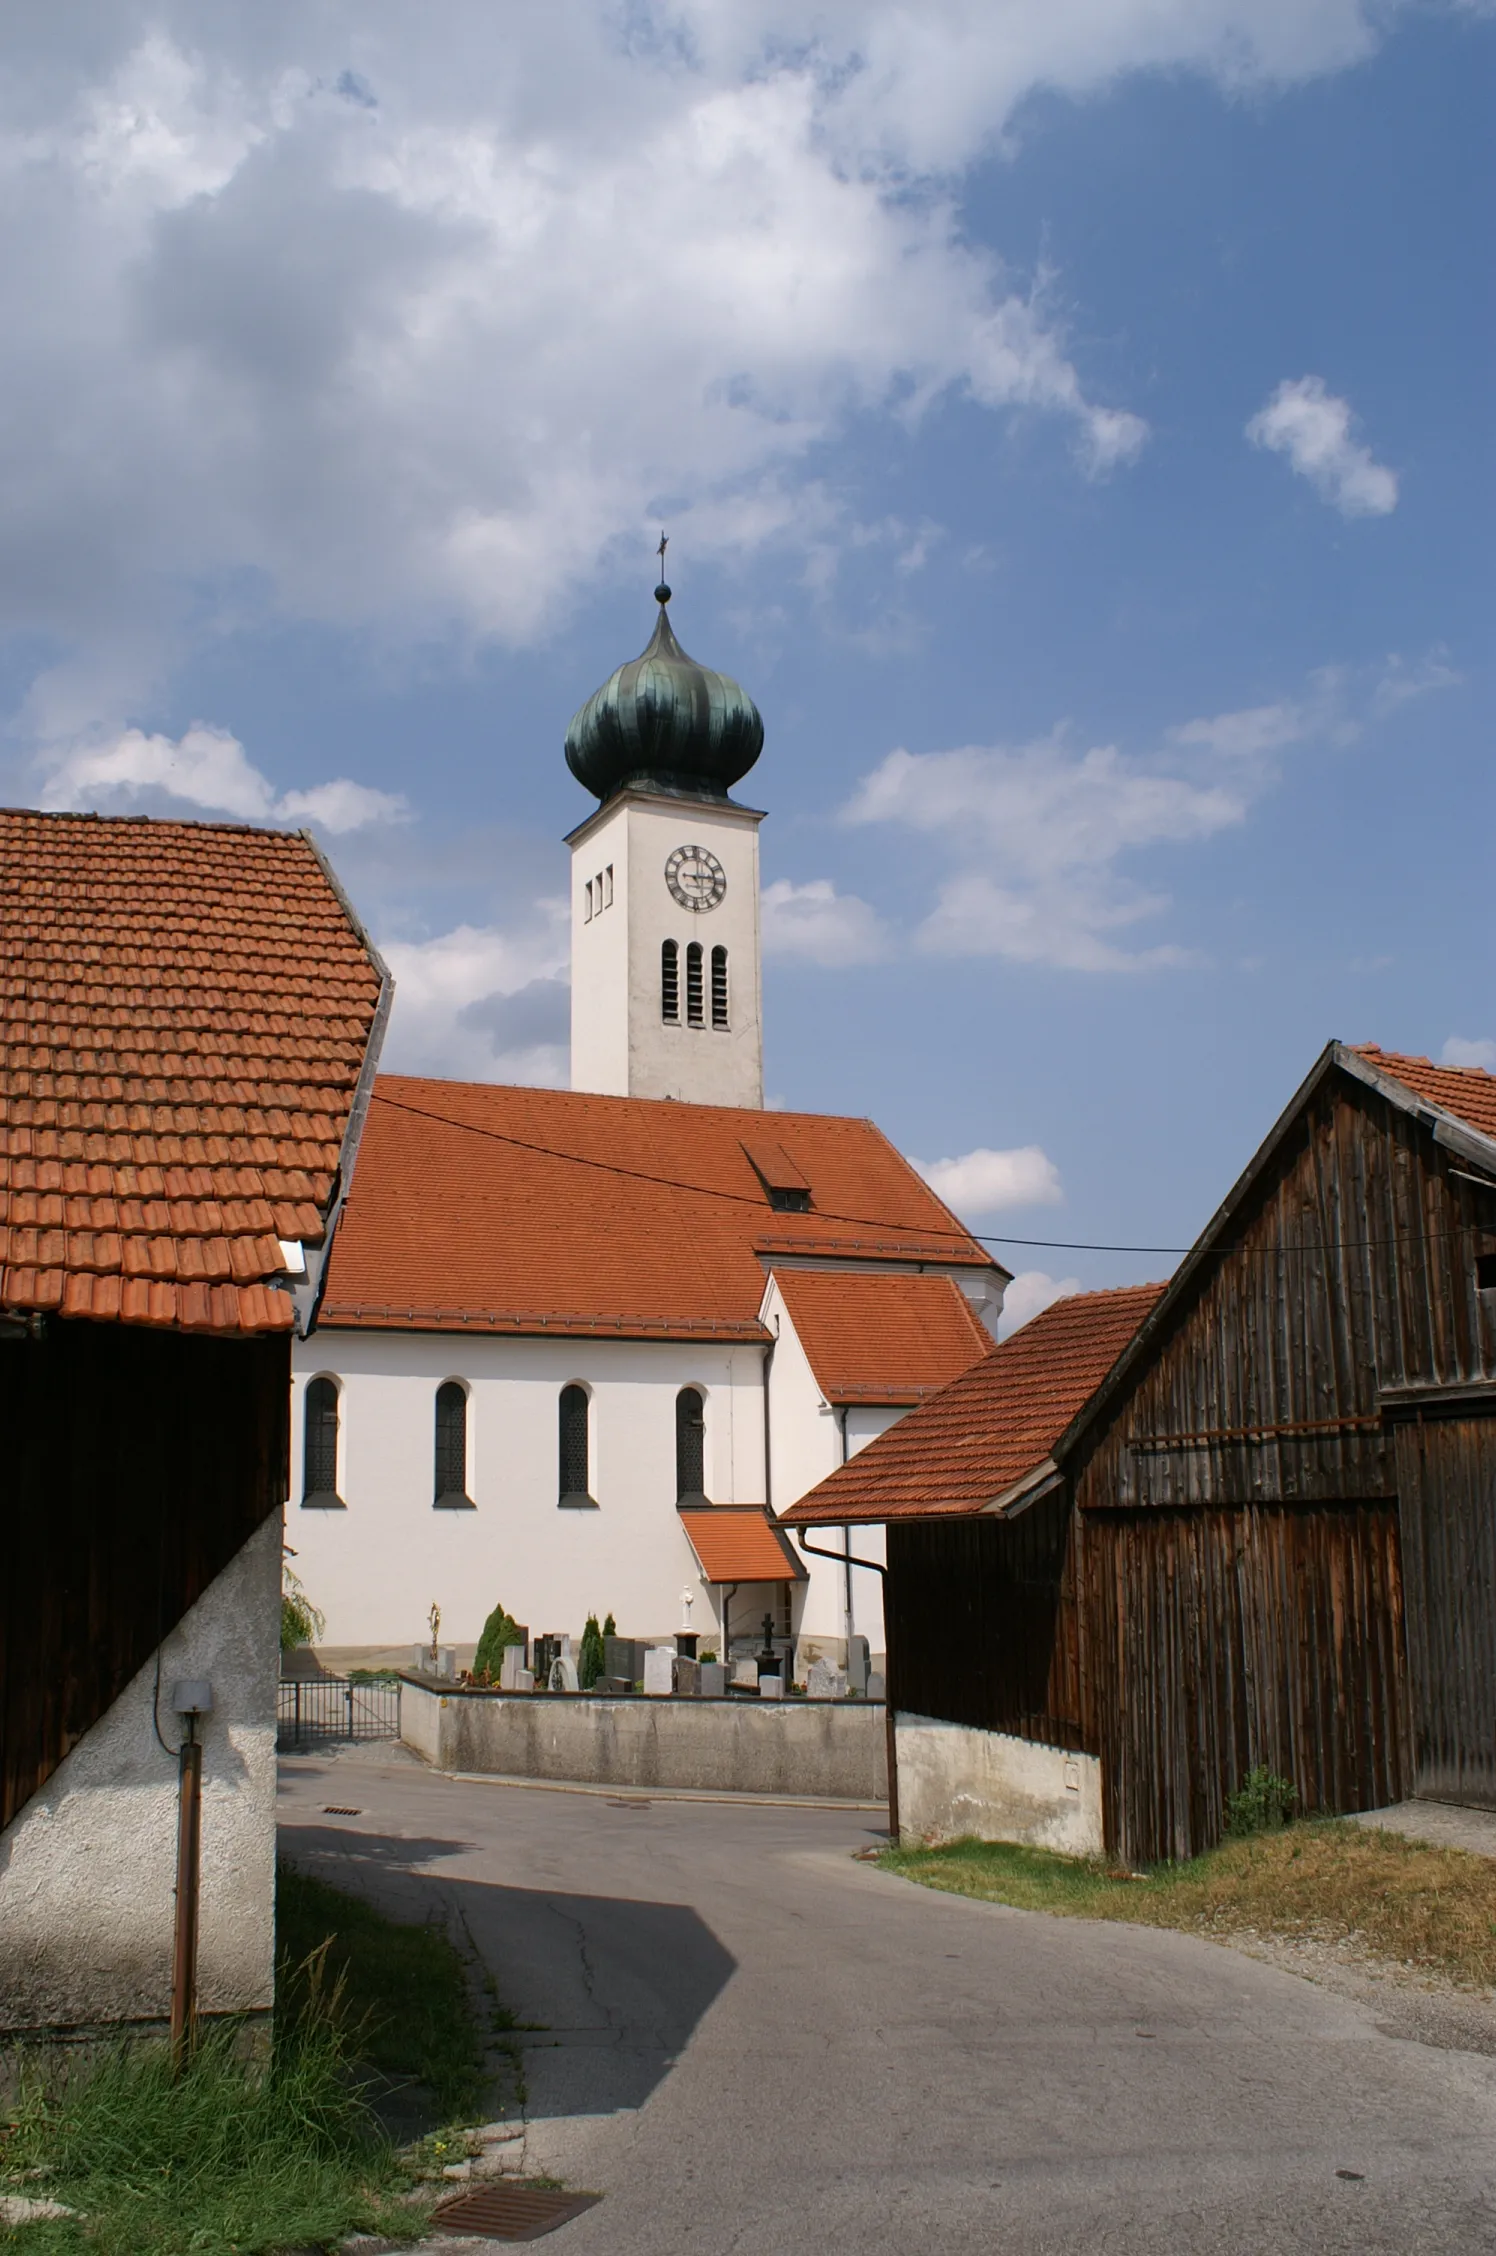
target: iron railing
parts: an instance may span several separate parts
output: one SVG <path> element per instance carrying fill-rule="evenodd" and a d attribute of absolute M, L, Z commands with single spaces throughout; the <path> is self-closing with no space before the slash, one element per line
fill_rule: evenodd
<path fill-rule="evenodd" d="M 371 1740 L 399 1738 L 400 1683 L 322 1677 L 281 1681 L 278 1690 L 278 1749 L 286 1752 L 325 1740 Z"/>

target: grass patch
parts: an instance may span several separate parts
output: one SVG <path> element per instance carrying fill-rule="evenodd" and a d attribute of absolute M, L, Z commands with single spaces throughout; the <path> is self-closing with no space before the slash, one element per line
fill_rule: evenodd
<path fill-rule="evenodd" d="M 233 2026 L 210 2026 L 186 2072 L 174 2079 L 164 2045 L 124 2046 L 51 2079 L 27 2078 L 0 2126 L 0 2190 L 57 2200 L 80 2215 L 0 2230 L 0 2244 L 37 2256 L 261 2256 L 267 2251 L 332 2244 L 356 2229 L 411 2235 L 423 2220 L 395 2198 L 412 2180 L 369 2104 L 369 2074 L 426 2085 L 446 2114 L 460 2119 L 485 2093 L 484 2053 L 461 1956 L 440 1929 L 392 1923 L 358 1900 L 283 1866 L 278 1887 L 278 1986 L 274 2052 L 268 2071 L 245 2061 Z"/>
<path fill-rule="evenodd" d="M 1496 1860 L 1338 1821 L 1317 1821 L 1227 1842 L 1197 1859 L 1132 1876 L 1100 1861 L 1073 1859 L 1014 1845 L 965 1840 L 936 1849 L 887 1849 L 877 1861 L 885 1868 L 937 1889 L 1063 1916 L 1115 1920 L 1215 1935 L 1248 1934 L 1349 1944 L 1364 1954 L 1442 1976 L 1465 1989 L 1496 1987 Z"/>
<path fill-rule="evenodd" d="M 281 1865 L 277 1894 L 278 1942 L 283 1965 L 297 1966 L 325 1944 L 328 1976 L 342 1984 L 348 2012 L 360 2030 L 359 2057 L 386 2077 L 416 2081 L 430 2090 L 443 2121 L 466 2119 L 482 2100 L 487 2086 L 483 2039 L 474 2017 L 466 1966 L 440 1926 L 395 1924 L 363 1902 L 287 1865 Z M 497 2026 L 514 2025 L 494 2000 L 489 2007 Z"/>

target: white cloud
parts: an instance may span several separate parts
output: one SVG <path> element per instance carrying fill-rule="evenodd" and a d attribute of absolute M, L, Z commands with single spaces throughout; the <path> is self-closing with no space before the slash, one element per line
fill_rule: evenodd
<path fill-rule="evenodd" d="M 763 890 L 761 905 L 764 954 L 798 958 L 833 968 L 874 961 L 883 953 L 883 940 L 877 917 L 869 905 L 857 896 L 839 894 L 830 879 L 815 879 L 799 885 L 779 878 Z"/>
<path fill-rule="evenodd" d="M 928 1163 L 912 1157 L 910 1164 L 959 1217 L 984 1216 L 1013 1208 L 1063 1203 L 1064 1194 L 1058 1169 L 1039 1146 L 1030 1146 L 1002 1150 L 979 1147 L 961 1156 Z"/>
<path fill-rule="evenodd" d="M 1006 1339 L 1044 1309 L 1063 1297 L 1068 1297 L 1082 1290 L 1081 1279 L 1074 1277 L 1056 1279 L 1041 1270 L 1017 1272 L 1006 1289 L 998 1329 L 998 1338 Z"/>
<path fill-rule="evenodd" d="M 1471 1039 L 1452 1035 L 1446 1040 L 1441 1053 L 1441 1061 L 1444 1065 L 1456 1067 L 1474 1067 L 1496 1072 L 1496 1042 L 1488 1038 Z"/>
<path fill-rule="evenodd" d="M 1390 658 L 1375 679 L 1329 667 L 1314 674 L 1300 697 L 1190 719 L 1167 730 L 1157 752 L 1131 756 L 1110 745 L 1081 749 L 1062 730 L 1031 744 L 976 746 L 919 754 L 896 748 L 861 782 L 842 814 L 848 823 L 890 825 L 935 839 L 950 861 L 936 885 L 935 903 L 913 935 L 918 948 L 945 955 L 983 955 L 1080 971 L 1135 971 L 1177 966 L 1197 959 L 1180 944 L 1127 945 L 1134 928 L 1165 912 L 1170 896 L 1133 878 L 1128 859 L 1146 851 L 1202 844 L 1243 821 L 1279 774 L 1276 756 L 1299 744 L 1353 741 L 1365 724 L 1409 698 L 1450 686 L 1458 676 L 1437 657 L 1412 667 Z"/>
<path fill-rule="evenodd" d="M 343 778 L 306 790 L 277 795 L 271 782 L 250 762 L 240 741 L 229 732 L 198 722 L 176 739 L 128 728 L 107 738 L 88 740 L 44 755 L 41 803 L 48 808 L 111 807 L 152 792 L 193 806 L 257 823 L 306 819 L 336 834 L 402 815 L 405 800 Z"/>
<path fill-rule="evenodd" d="M 547 899 L 539 904 L 533 921 L 516 930 L 465 925 L 421 941 L 382 938 L 379 946 L 395 978 L 395 1002 L 382 1059 L 385 1069 L 398 1072 L 565 1087 L 568 1079 L 567 902 Z"/>
<path fill-rule="evenodd" d="M 1398 500 L 1398 477 L 1351 436 L 1353 416 L 1348 401 L 1328 391 L 1322 378 L 1311 375 L 1284 382 L 1246 426 L 1246 436 L 1255 444 L 1284 455 L 1295 472 L 1307 479 L 1324 500 L 1348 517 L 1388 515 Z"/>
<path fill-rule="evenodd" d="M 120 0 L 110 9 L 13 8 L 0 107 L 0 288 L 28 317 L 8 327 L 0 369 L 0 626 L 79 649 L 212 629 L 203 589 L 286 616 L 379 625 L 388 636 L 456 629 L 523 642 L 546 632 L 561 604 L 671 505 L 673 527 L 698 555 L 848 536 L 838 517 L 803 535 L 806 454 L 868 414 L 916 416 L 943 398 L 1055 419 L 1095 476 L 1133 460 L 1145 428 L 1126 404 L 1098 401 L 1072 353 L 1054 288 L 1005 274 L 962 228 L 959 185 L 1036 88 L 1089 95 L 1130 71 L 1192 69 L 1227 87 L 1288 85 L 1369 53 L 1387 11 L 1368 0 L 1027 0 L 982 8 L 963 0 L 828 0 L 812 14 L 790 0 L 558 0 L 532 9 L 450 0 L 434 40 L 425 13 L 393 0 L 205 8 L 193 0 Z"/>

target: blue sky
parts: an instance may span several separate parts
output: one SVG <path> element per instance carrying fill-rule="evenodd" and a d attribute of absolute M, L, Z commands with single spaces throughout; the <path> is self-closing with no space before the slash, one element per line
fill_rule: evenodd
<path fill-rule="evenodd" d="M 0 270 L 29 316 L 0 343 L 4 752 L 12 801 L 315 822 L 402 982 L 390 1062 L 484 1077 L 563 1078 L 565 833 L 587 806 L 559 752 L 572 708 L 650 632 L 653 539 L 669 524 L 676 631 L 693 654 L 740 676 L 766 715 L 767 750 L 741 795 L 766 808 L 768 1083 L 779 1102 L 870 1114 L 919 1159 L 968 1162 L 942 1179 L 973 1223 L 1020 1236 L 1175 1245 L 1191 1238 L 1330 1036 L 1496 1064 L 1490 940 L 1491 114 L 1496 25 L 1480 6 L 1366 7 L 1345 0 L 1089 0 L 1073 8 L 838 0 L 816 12 L 755 0 L 503 12 L 453 1 L 435 43 L 397 6 L 300 8 L 267 4 L 33 12 L 0 111 Z M 1011 1249 L 1033 1306 L 1056 1278 L 1108 1283 L 1168 1269 L 1166 1258 Z"/>

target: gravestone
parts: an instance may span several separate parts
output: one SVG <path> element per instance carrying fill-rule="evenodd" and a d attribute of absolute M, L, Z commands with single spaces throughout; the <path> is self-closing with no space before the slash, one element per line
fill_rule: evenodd
<path fill-rule="evenodd" d="M 633 1680 L 622 1676 L 613 1676 L 605 1674 L 596 1679 L 592 1689 L 593 1694 L 615 1696 L 631 1694 L 633 1690 Z"/>
<path fill-rule="evenodd" d="M 534 1680 L 533 1674 L 525 1665 L 525 1648 L 518 1644 L 505 1647 L 502 1657 L 499 1682 L 502 1690 L 513 1692 L 533 1690 Z"/>
<path fill-rule="evenodd" d="M 758 1691 L 761 1698 L 778 1699 L 784 1697 L 784 1679 L 780 1674 L 761 1674 L 758 1680 Z"/>
<path fill-rule="evenodd" d="M 675 1656 L 671 1647 L 661 1646 L 647 1649 L 644 1656 L 643 1686 L 647 1696 L 671 1695 L 673 1689 L 673 1672 L 675 1664 Z"/>
<path fill-rule="evenodd" d="M 703 1662 L 698 1665 L 698 1695 L 704 1697 L 722 1697 L 727 1693 L 727 1672 L 725 1666 L 719 1662 Z"/>
<path fill-rule="evenodd" d="M 692 1657 L 678 1654 L 675 1664 L 675 1692 L 681 1696 L 694 1696 L 698 1690 L 699 1664 Z"/>
<path fill-rule="evenodd" d="M 576 1663 L 569 1654 L 558 1653 L 551 1664 L 548 1677 L 549 1691 L 573 1693 L 579 1691 L 579 1681 Z"/>
<path fill-rule="evenodd" d="M 753 1657 L 738 1657 L 732 1663 L 732 1681 L 734 1685 L 756 1691 L 758 1680 L 758 1665 Z"/>
<path fill-rule="evenodd" d="M 862 1695 L 866 1694 L 870 1665 L 869 1641 L 861 1635 L 853 1635 L 848 1642 L 847 1673 L 849 1688 Z"/>
<path fill-rule="evenodd" d="M 882 1672 L 870 1671 L 867 1682 L 866 1697 L 871 1701 L 886 1701 L 886 1678 Z"/>
<path fill-rule="evenodd" d="M 806 1696 L 811 1699 L 838 1699 L 844 1697 L 848 1688 L 846 1673 L 826 1659 L 818 1659 L 810 1664 L 806 1678 Z"/>

